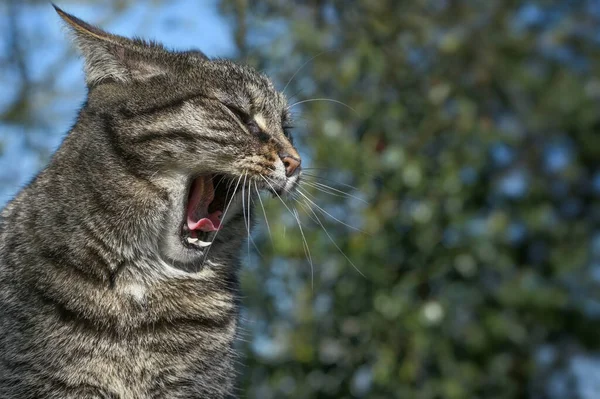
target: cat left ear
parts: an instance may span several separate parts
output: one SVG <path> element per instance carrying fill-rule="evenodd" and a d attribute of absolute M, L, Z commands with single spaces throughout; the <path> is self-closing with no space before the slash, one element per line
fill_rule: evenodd
<path fill-rule="evenodd" d="M 94 86 L 104 81 L 128 82 L 134 80 L 144 80 L 154 76 L 166 74 L 168 70 L 158 53 L 167 53 L 162 47 L 156 44 L 148 44 L 140 40 L 134 40 L 111 34 L 87 23 L 76 17 L 65 12 L 52 3 L 56 11 L 72 30 L 75 42 L 84 57 L 86 80 L 89 87 Z"/>

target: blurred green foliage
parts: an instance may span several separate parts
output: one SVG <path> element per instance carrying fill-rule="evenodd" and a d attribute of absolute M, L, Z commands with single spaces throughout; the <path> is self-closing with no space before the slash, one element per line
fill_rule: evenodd
<path fill-rule="evenodd" d="M 600 111 L 600 4 L 590 1 L 340 1 L 225 1 L 221 9 L 234 20 L 242 59 L 273 75 L 286 90 L 294 101 L 326 98 L 346 103 L 348 107 L 329 101 L 309 101 L 293 107 L 299 116 L 296 136 L 306 160 L 306 177 L 305 194 L 338 219 L 363 231 L 351 230 L 313 208 L 336 243 L 361 272 L 356 271 L 314 219 L 302 194 L 286 202 L 298 209 L 314 266 L 312 273 L 294 217 L 275 200 L 267 201 L 273 245 L 262 221 L 257 241 L 261 254 L 251 255 L 243 276 L 245 366 L 241 368 L 241 393 L 249 398 L 536 398 L 555 397 L 549 387 L 555 371 L 565 367 L 571 355 L 599 350 L 600 312 L 600 203 Z M 318 192 L 314 182 L 324 183 L 367 200 L 368 206 L 355 199 Z M 578 397 L 575 389 L 567 397 Z"/>

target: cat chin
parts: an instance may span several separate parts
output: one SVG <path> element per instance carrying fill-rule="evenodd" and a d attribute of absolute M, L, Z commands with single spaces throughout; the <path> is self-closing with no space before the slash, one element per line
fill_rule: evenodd
<path fill-rule="evenodd" d="M 201 270 L 205 261 L 208 252 L 217 250 L 218 244 L 216 243 L 210 245 L 202 248 L 194 248 L 183 243 L 179 234 L 177 236 L 169 237 L 161 243 L 159 255 L 164 264 L 180 272 L 191 273 L 197 272 Z"/>
<path fill-rule="evenodd" d="M 289 195 L 294 192 L 299 183 L 301 174 L 298 174 L 287 179 L 286 179 L 283 189 L 284 195 Z"/>

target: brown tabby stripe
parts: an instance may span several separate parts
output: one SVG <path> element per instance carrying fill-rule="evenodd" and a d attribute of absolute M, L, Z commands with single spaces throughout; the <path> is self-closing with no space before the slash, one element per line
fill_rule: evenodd
<path fill-rule="evenodd" d="M 129 109 L 124 106 L 119 109 L 120 114 L 127 119 L 136 118 L 141 116 L 145 116 L 149 115 L 168 109 L 173 109 L 181 107 L 185 102 L 198 98 L 208 98 L 203 95 L 195 93 L 173 99 L 168 101 L 152 105 L 152 106 L 140 109 L 133 110 Z"/>
<path fill-rule="evenodd" d="M 113 119 L 111 115 L 106 114 L 102 114 L 104 129 L 108 136 L 111 149 L 116 156 L 116 159 L 120 161 L 121 164 L 130 174 L 146 184 L 148 188 L 154 192 L 164 201 L 168 201 L 168 194 L 163 190 L 152 182 L 133 165 L 139 164 L 139 159 L 134 155 L 119 145 L 120 140 L 117 132 L 113 125 L 112 121 Z"/>
<path fill-rule="evenodd" d="M 201 140 L 211 141 L 224 146 L 229 144 L 229 141 L 214 136 L 202 135 L 183 129 L 169 129 L 171 130 L 156 132 L 152 132 L 136 137 L 131 140 L 131 144 L 145 144 L 156 140 L 163 141 L 179 141 L 191 143 L 194 143 Z"/>
<path fill-rule="evenodd" d="M 84 272 L 79 265 L 79 260 L 70 255 L 69 248 L 65 246 L 57 249 L 49 250 L 46 248 L 42 247 L 39 252 L 42 259 L 48 260 L 50 264 L 57 265 L 57 267 L 66 268 L 71 272 L 77 275 L 77 277 L 90 284 L 104 284 L 108 277 L 102 271 L 95 269 L 90 269 L 91 272 Z M 107 266 L 106 271 L 110 270 Z"/>

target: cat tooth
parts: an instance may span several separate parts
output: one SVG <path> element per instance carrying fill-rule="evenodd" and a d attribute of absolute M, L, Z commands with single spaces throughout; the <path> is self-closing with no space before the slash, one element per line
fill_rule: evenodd
<path fill-rule="evenodd" d="M 188 237 L 187 239 L 188 243 L 193 244 L 200 247 L 207 247 L 211 245 L 213 243 L 200 240 L 197 238 Z"/>

